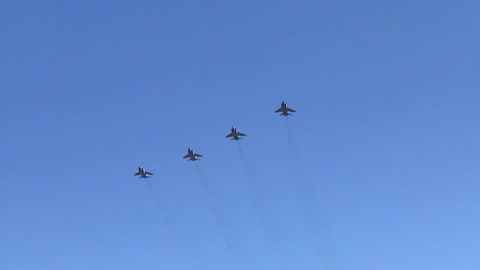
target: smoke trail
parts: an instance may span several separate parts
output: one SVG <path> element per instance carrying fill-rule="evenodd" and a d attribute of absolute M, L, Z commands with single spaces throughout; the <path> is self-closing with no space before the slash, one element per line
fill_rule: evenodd
<path fill-rule="evenodd" d="M 312 240 L 315 253 L 325 260 L 324 263 L 326 267 L 333 269 L 339 269 L 339 261 L 334 254 L 334 241 L 330 237 L 331 227 L 325 219 L 320 225 L 315 219 L 316 214 L 313 208 L 313 199 L 310 194 L 310 190 L 307 186 L 307 179 L 302 163 L 302 159 L 300 155 L 296 144 L 292 126 L 287 116 L 285 121 L 287 137 L 287 141 L 293 160 L 293 168 L 297 177 L 295 184 L 296 189 L 302 203 L 301 211 L 307 222 L 307 228 Z M 323 229 L 325 237 L 321 238 L 318 229 Z"/>
<path fill-rule="evenodd" d="M 186 251 L 186 246 L 182 245 L 185 243 L 189 243 L 191 240 L 186 238 L 182 232 L 177 228 L 179 228 L 176 224 L 174 219 L 169 215 L 168 206 L 162 198 L 155 189 L 151 181 L 147 179 L 146 181 L 149 192 L 157 210 L 158 210 L 163 227 L 168 233 L 176 235 L 177 243 L 183 243 L 178 248 L 180 253 L 184 260 L 191 260 L 191 257 L 187 256 L 188 254 Z M 199 252 L 196 249 L 195 252 Z M 196 263 L 200 264 L 199 262 Z"/>
<path fill-rule="evenodd" d="M 255 175 L 252 170 L 241 145 L 240 143 L 237 144 L 238 148 L 239 154 L 241 160 L 241 164 L 245 173 L 246 179 L 246 186 L 248 190 L 252 195 L 254 202 L 254 206 L 258 209 L 259 209 L 261 213 L 260 215 L 260 219 L 262 222 L 262 226 L 265 226 L 265 216 L 264 214 L 266 213 L 264 205 L 262 202 L 258 193 L 258 189 L 256 181 Z"/>
<path fill-rule="evenodd" d="M 161 219 L 164 226 L 167 226 L 171 228 L 175 228 L 176 227 L 174 223 L 172 218 L 167 215 L 168 211 L 161 199 L 161 196 L 156 192 L 151 183 L 150 180 L 146 180 L 148 189 L 151 196 L 152 200 L 160 214 Z"/>
<path fill-rule="evenodd" d="M 212 190 L 208 182 L 208 180 L 203 173 L 199 165 L 195 161 L 195 166 L 197 173 L 200 177 L 200 182 L 207 198 L 208 203 L 212 213 L 214 214 L 216 222 L 221 234 L 224 241 L 226 247 L 230 255 L 235 262 L 235 264 L 238 269 L 244 269 L 244 261 L 240 258 L 240 254 L 236 250 L 233 241 L 228 235 L 227 229 L 228 227 L 226 220 L 225 213 L 222 207 L 218 203 Z"/>
<path fill-rule="evenodd" d="M 250 186 L 248 187 L 253 188 L 253 180 L 255 177 L 255 176 L 251 168 L 248 160 L 243 150 L 241 143 L 237 143 L 237 145 L 241 161 L 243 168 L 246 173 L 246 175 L 248 178 Z"/>
<path fill-rule="evenodd" d="M 300 157 L 294 138 L 293 132 L 293 128 L 292 128 L 289 120 L 288 117 L 284 117 L 286 118 L 285 121 L 287 137 L 287 142 L 291 153 L 294 158 L 295 161 L 298 161 Z M 302 172 L 302 176 L 304 176 L 303 171 L 304 170 L 298 170 Z"/>
<path fill-rule="evenodd" d="M 246 174 L 246 185 L 248 190 L 252 195 L 253 202 L 254 206 L 258 211 L 256 213 L 257 217 L 260 222 L 265 240 L 270 248 L 270 252 L 276 256 L 270 256 L 275 258 L 278 265 L 276 269 L 285 269 L 285 264 L 282 257 L 278 256 L 278 251 L 275 242 L 275 238 L 272 234 L 268 227 L 267 220 L 268 212 L 263 201 L 258 188 L 255 175 L 245 154 L 241 143 L 237 143 L 238 147 L 239 155 L 241 160 L 242 166 Z"/>

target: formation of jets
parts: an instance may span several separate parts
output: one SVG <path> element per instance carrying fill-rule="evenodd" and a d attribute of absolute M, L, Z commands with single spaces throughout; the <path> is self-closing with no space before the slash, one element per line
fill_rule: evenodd
<path fill-rule="evenodd" d="M 236 128 L 232 127 L 231 129 L 231 133 L 227 135 L 226 134 L 226 138 L 234 137 L 230 140 L 235 140 L 244 139 L 239 136 L 246 136 L 246 134 L 238 132 Z"/>
<path fill-rule="evenodd" d="M 153 175 L 153 173 L 146 171 L 143 167 L 139 166 L 138 168 L 138 172 L 133 175 L 137 176 L 141 176 L 138 178 L 150 178 L 150 175 Z"/>
<path fill-rule="evenodd" d="M 189 158 L 188 161 L 192 161 L 201 160 L 197 158 L 199 157 L 203 157 L 203 156 L 197 153 L 195 153 L 193 149 L 189 148 L 188 147 L 188 152 L 184 157 L 183 155 L 184 160 L 185 158 Z"/>
<path fill-rule="evenodd" d="M 281 113 L 280 116 L 286 116 L 293 115 L 290 113 L 297 112 L 287 106 L 286 102 L 282 101 L 281 103 L 281 107 L 279 109 L 275 110 L 275 113 Z M 231 140 L 239 140 L 244 138 L 241 138 L 247 135 L 244 133 L 238 132 L 236 128 L 232 126 L 231 131 L 227 136 L 226 134 L 226 138 L 231 138 Z M 187 154 L 183 157 L 184 159 L 188 158 L 188 161 L 195 161 L 200 160 L 199 157 L 203 157 L 203 155 L 196 153 L 193 149 L 189 148 L 188 147 Z M 150 175 L 153 175 L 153 173 L 146 171 L 143 167 L 139 166 L 138 171 L 135 175 L 135 176 L 139 176 L 139 178 L 150 178 Z"/>
<path fill-rule="evenodd" d="M 286 103 L 283 101 L 282 100 L 281 107 L 275 111 L 276 113 L 281 112 L 280 116 L 281 115 L 285 116 L 292 115 L 290 112 L 296 112 L 296 111 L 288 107 Z"/>

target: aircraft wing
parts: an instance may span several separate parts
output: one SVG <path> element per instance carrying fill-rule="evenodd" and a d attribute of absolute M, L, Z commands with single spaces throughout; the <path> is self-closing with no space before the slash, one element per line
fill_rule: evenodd
<path fill-rule="evenodd" d="M 287 108 L 287 111 L 292 112 L 296 112 L 296 111 L 290 108 Z"/>
<path fill-rule="evenodd" d="M 246 134 L 238 132 L 238 136 L 246 136 Z"/>
<path fill-rule="evenodd" d="M 202 157 L 204 156 L 196 153 L 195 152 L 195 156 L 198 157 Z"/>
<path fill-rule="evenodd" d="M 148 175 L 153 175 L 153 173 L 146 171 L 145 170 L 145 174 Z"/>
<path fill-rule="evenodd" d="M 136 176 L 141 175 L 141 172 L 138 172 L 134 174 Z"/>
<path fill-rule="evenodd" d="M 226 138 L 233 137 L 234 136 L 233 133 L 231 133 L 227 135 Z"/>
<path fill-rule="evenodd" d="M 278 112 L 282 112 L 282 108 L 277 109 L 275 112 L 278 113 Z"/>
<path fill-rule="evenodd" d="M 189 157 L 189 154 L 188 154 L 184 156 L 182 157 L 185 158 Z"/>

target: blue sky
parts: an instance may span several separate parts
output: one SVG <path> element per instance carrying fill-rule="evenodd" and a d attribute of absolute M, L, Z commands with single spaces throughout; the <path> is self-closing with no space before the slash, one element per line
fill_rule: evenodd
<path fill-rule="evenodd" d="M 0 269 L 329 269 L 478 269 L 480 265 L 479 137 L 480 64 L 479 2 L 469 1 L 114 1 L 38 2 L 2 1 L 0 5 L 0 163 L 3 169 L 0 179 Z M 283 99 L 298 112 L 288 119 L 273 114 Z M 206 157 L 195 164 L 181 159 L 189 146 Z M 233 124 L 248 136 L 240 142 L 224 139 Z M 133 177 L 139 164 L 156 174 L 149 182 Z"/>

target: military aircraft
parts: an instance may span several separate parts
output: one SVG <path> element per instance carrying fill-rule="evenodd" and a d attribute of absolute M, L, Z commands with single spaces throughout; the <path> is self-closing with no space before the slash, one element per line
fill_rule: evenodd
<path fill-rule="evenodd" d="M 281 112 L 280 116 L 281 115 L 285 116 L 292 115 L 290 112 L 296 112 L 296 111 L 288 107 L 286 103 L 283 101 L 282 100 L 281 107 L 275 111 L 276 113 Z"/>
<path fill-rule="evenodd" d="M 137 176 L 141 176 L 138 178 L 150 178 L 150 175 L 153 175 L 153 173 L 146 171 L 143 167 L 139 166 L 138 168 L 138 172 L 133 175 Z"/>
<path fill-rule="evenodd" d="M 193 149 L 189 148 L 187 149 L 188 153 L 182 158 L 186 159 L 184 158 L 189 158 L 188 161 L 192 161 L 201 160 L 197 158 L 199 157 L 203 157 L 202 155 L 195 153 Z"/>
<path fill-rule="evenodd" d="M 231 133 L 227 135 L 226 134 L 226 138 L 233 137 L 232 140 L 235 140 L 244 139 L 239 136 L 246 136 L 246 134 L 238 132 L 236 128 L 232 127 L 231 129 Z"/>

